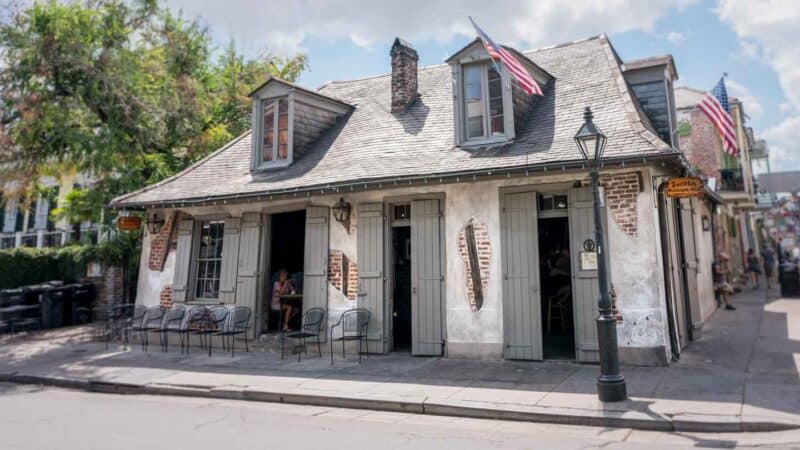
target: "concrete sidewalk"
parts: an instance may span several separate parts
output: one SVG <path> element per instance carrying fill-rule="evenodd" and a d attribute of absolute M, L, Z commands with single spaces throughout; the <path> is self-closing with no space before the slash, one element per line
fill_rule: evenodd
<path fill-rule="evenodd" d="M 107 352 L 101 344 L 87 342 L 84 328 L 57 330 L 4 342 L 0 349 L 0 381 L 44 384 L 103 392 L 179 395 L 318 405 L 443 415 L 660 430 L 720 432 L 725 431 L 771 431 L 800 427 L 800 299 L 766 299 L 764 290 L 743 292 L 734 298 L 738 311 L 717 311 L 705 329 L 702 340 L 691 343 L 678 362 L 667 368 L 624 367 L 630 399 L 622 403 L 604 404 L 597 400 L 595 382 L 598 366 L 551 362 L 475 361 L 434 358 L 413 358 L 407 355 L 371 356 L 359 365 L 355 355 L 330 365 L 330 359 L 310 356 L 301 362 L 262 350 L 235 356 L 218 351 L 212 358 L 199 351 L 183 357 L 174 347 L 169 354 L 160 353 L 156 345 L 148 353 L 116 347 Z"/>

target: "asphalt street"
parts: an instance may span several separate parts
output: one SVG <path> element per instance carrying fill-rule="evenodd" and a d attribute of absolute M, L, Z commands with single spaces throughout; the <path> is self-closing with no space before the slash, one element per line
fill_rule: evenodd
<path fill-rule="evenodd" d="M 616 449 L 733 448 L 737 447 L 800 448 L 800 431 L 741 434 L 716 434 L 666 433 L 579 426 L 567 426 L 457 418 L 320 407 L 159 396 L 125 396 L 6 384 L 0 384 L 0 450 L 50 449 L 191 449 L 195 450 L 246 449 L 415 449 L 578 449 L 593 448 Z"/>

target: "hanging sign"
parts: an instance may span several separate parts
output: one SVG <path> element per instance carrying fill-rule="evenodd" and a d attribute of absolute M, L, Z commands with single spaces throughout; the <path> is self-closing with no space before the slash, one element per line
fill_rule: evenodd
<path fill-rule="evenodd" d="M 684 177 L 680 178 L 673 178 L 668 180 L 666 188 L 666 195 L 671 198 L 682 198 L 699 197 L 703 195 L 704 182 L 700 179 L 695 177 Z"/>
<path fill-rule="evenodd" d="M 138 230 L 141 226 L 142 221 L 141 217 L 135 216 L 125 216 L 117 218 L 117 226 L 120 231 L 131 231 Z"/>

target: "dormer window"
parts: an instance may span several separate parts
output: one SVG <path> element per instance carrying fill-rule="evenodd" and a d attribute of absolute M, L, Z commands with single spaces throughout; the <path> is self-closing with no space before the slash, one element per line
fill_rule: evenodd
<path fill-rule="evenodd" d="M 263 99 L 263 115 L 264 119 L 263 144 L 261 154 L 261 159 L 262 163 L 282 162 L 289 161 L 289 103 L 288 98 Z"/>
<path fill-rule="evenodd" d="M 467 140 L 495 138 L 503 137 L 505 128 L 504 122 L 503 93 L 502 78 L 492 65 L 482 64 L 464 65 L 463 79 L 464 93 L 464 105 Z"/>
<path fill-rule="evenodd" d="M 336 123 L 337 119 L 349 112 L 352 107 L 340 101 L 313 91 L 308 90 L 276 78 L 271 78 L 250 95 L 253 101 L 252 156 L 251 167 L 253 171 L 287 167 L 310 150 L 321 135 Z"/>
<path fill-rule="evenodd" d="M 527 114 L 540 96 L 526 94 L 501 62 L 493 63 L 480 40 L 476 39 L 448 59 L 453 79 L 454 139 L 456 146 L 469 147 L 478 147 L 505 143 L 514 139 L 516 135 L 525 125 Z M 513 53 L 524 69 L 528 71 L 540 86 L 545 86 L 553 79 L 550 75 L 516 50 L 506 47 L 508 51 Z"/>

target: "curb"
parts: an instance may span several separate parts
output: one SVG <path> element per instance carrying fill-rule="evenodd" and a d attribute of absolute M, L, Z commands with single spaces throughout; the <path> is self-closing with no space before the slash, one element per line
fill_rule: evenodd
<path fill-rule="evenodd" d="M 192 386 L 156 383 L 144 384 L 119 383 L 110 381 L 79 379 L 19 373 L 0 373 L 0 381 L 26 385 L 41 385 L 97 393 L 132 395 L 150 395 L 206 398 L 344 408 L 468 418 L 588 426 L 623 428 L 651 431 L 702 432 L 726 433 L 741 432 L 769 432 L 790 430 L 800 428 L 800 424 L 764 421 L 742 421 L 735 417 L 684 415 L 675 418 L 667 416 L 645 418 L 625 417 L 626 412 L 599 412 L 595 415 L 579 415 L 563 412 L 548 412 L 543 408 L 507 409 L 485 408 L 460 404 L 425 400 L 419 401 L 408 401 L 363 397 L 345 397 L 329 395 L 272 392 L 234 386 Z"/>

